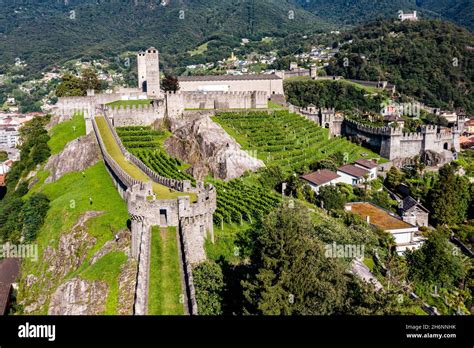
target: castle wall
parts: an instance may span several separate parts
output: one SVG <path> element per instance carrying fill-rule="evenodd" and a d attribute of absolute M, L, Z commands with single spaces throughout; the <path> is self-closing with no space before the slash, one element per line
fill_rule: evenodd
<path fill-rule="evenodd" d="M 147 315 L 150 261 L 151 235 L 151 226 L 163 227 L 170 226 L 177 226 L 182 246 L 182 263 L 190 314 L 197 314 L 198 310 L 192 275 L 192 266 L 206 259 L 204 243 L 209 234 L 213 241 L 213 214 L 216 208 L 216 189 L 211 185 L 197 184 L 195 188 L 191 186 L 190 181 L 180 181 L 162 177 L 154 173 L 139 160 L 125 149 L 109 119 L 104 117 L 119 147 L 126 158 L 137 165 L 149 175 L 152 180 L 182 192 L 191 192 L 197 194 L 197 202 L 190 203 L 190 196 L 183 196 L 176 199 L 162 200 L 154 194 L 151 181 L 143 182 L 131 178 L 107 153 L 94 119 L 92 119 L 92 124 L 105 161 L 115 181 L 121 180 L 121 186 L 126 186 L 125 198 L 131 220 L 132 242 L 131 255 L 138 260 L 138 276 L 135 297 L 135 304 L 134 311 L 136 315 Z"/>
<path fill-rule="evenodd" d="M 183 96 L 184 108 L 187 109 L 250 109 L 267 108 L 268 104 L 267 95 L 263 92 L 181 92 Z"/>
<path fill-rule="evenodd" d="M 130 126 L 150 126 L 154 121 L 165 118 L 165 106 L 163 100 L 161 103 L 152 105 L 124 105 L 116 108 L 106 107 L 107 116 L 113 120 L 113 124 L 115 127 Z"/>
<path fill-rule="evenodd" d="M 90 120 L 91 118 L 95 117 L 97 106 L 120 100 L 137 100 L 146 98 L 146 94 L 139 92 L 133 92 L 133 89 L 125 93 L 104 93 L 85 96 L 67 97 L 59 97 L 52 114 L 68 119 L 78 112 L 83 112 L 86 124 L 86 133 L 89 134 L 92 130 L 92 124 Z"/>
<path fill-rule="evenodd" d="M 444 129 L 439 130 L 437 126 L 427 125 L 422 127 L 420 132 L 412 133 L 403 133 L 401 128 L 385 127 L 374 127 L 362 124 L 356 121 L 345 119 L 343 129 L 344 134 L 349 135 L 355 135 L 362 139 L 367 143 L 378 150 L 381 156 L 391 160 L 412 158 L 416 156 L 419 156 L 428 151 L 440 154 L 448 161 L 450 157 L 450 149 L 455 148 L 459 142 L 459 135 L 456 130 Z"/>
<path fill-rule="evenodd" d="M 199 91 L 202 87 L 215 86 L 228 86 L 228 91 L 233 92 L 265 91 L 266 97 L 269 98 L 274 94 L 284 94 L 283 83 L 283 79 L 271 79 L 267 80 L 235 80 L 213 81 L 179 81 L 181 92 L 194 92 Z"/>

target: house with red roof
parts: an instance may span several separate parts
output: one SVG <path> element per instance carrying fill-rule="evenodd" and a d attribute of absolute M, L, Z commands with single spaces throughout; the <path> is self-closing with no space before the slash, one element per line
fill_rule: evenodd
<path fill-rule="evenodd" d="M 368 170 L 352 164 L 348 164 L 342 166 L 337 169 L 337 174 L 341 176 L 340 182 L 355 186 L 364 183 L 367 179 L 367 181 L 374 180 L 370 178 L 371 172 Z"/>
<path fill-rule="evenodd" d="M 319 193 L 319 189 L 324 186 L 335 185 L 340 180 L 341 176 L 334 172 L 330 170 L 326 169 L 322 169 L 312 173 L 301 176 L 301 179 L 305 180 L 313 190 L 317 193 Z"/>

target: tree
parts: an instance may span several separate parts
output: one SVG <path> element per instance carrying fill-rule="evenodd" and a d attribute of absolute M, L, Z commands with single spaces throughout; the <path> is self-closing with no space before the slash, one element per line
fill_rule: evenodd
<path fill-rule="evenodd" d="M 398 168 L 394 166 L 392 166 L 388 172 L 385 181 L 385 185 L 386 185 L 390 188 L 394 189 L 399 185 L 400 185 L 402 178 L 402 174 Z"/>
<path fill-rule="evenodd" d="M 310 170 L 315 171 L 325 169 L 333 171 L 337 171 L 338 164 L 334 161 L 333 160 L 328 158 L 329 159 L 326 159 L 320 160 L 310 165 L 309 168 Z"/>
<path fill-rule="evenodd" d="M 43 224 L 47 213 L 49 208 L 49 200 L 47 196 L 41 193 L 35 193 L 26 201 L 22 208 L 23 226 L 23 235 L 26 241 L 31 242 L 36 238 L 37 233 Z"/>
<path fill-rule="evenodd" d="M 200 315 L 222 315 L 222 293 L 224 289 L 224 283 L 222 270 L 219 265 L 212 261 L 207 261 L 200 264 L 193 269 L 193 279 L 196 292 L 196 297 Z"/>
<path fill-rule="evenodd" d="M 469 183 L 466 178 L 456 175 L 454 166 L 447 164 L 440 169 L 438 179 L 429 193 L 428 202 L 433 213 L 431 217 L 435 224 L 440 225 L 446 224 L 448 225 L 462 222 L 466 218 L 470 200 Z"/>
<path fill-rule="evenodd" d="M 345 205 L 347 202 L 345 195 L 341 192 L 339 190 L 336 186 L 328 185 L 330 186 L 324 186 L 319 189 L 319 193 L 317 197 L 319 204 L 323 203 L 323 208 L 331 211 L 338 210 L 343 210 Z"/>
<path fill-rule="evenodd" d="M 447 236 L 449 232 L 445 230 L 439 229 L 432 232 L 429 237 L 418 250 L 407 252 L 406 257 L 409 272 L 408 275 L 411 280 L 415 280 L 433 284 L 437 284 L 441 287 L 457 286 L 462 279 L 464 279 L 465 271 L 461 257 L 457 255 L 449 241 Z"/>
<path fill-rule="evenodd" d="M 83 70 L 81 78 L 82 81 L 81 86 L 82 84 L 82 88 L 84 95 L 90 88 L 90 90 L 99 91 L 102 89 L 102 84 L 100 80 L 98 78 L 96 71 L 90 68 Z"/>
<path fill-rule="evenodd" d="M 88 68 L 89 69 L 84 69 L 81 75 L 81 78 L 75 76 L 69 73 L 67 73 L 62 77 L 62 81 L 56 89 L 56 97 L 81 96 L 86 96 L 87 90 L 91 89 L 97 91 L 102 90 L 103 85 L 99 79 L 95 70 Z"/>
<path fill-rule="evenodd" d="M 336 313 L 344 303 L 344 298 L 346 290 L 346 279 L 343 265 L 337 258 L 326 258 L 324 245 L 316 238 L 309 214 L 305 208 L 297 204 L 293 209 L 283 206 L 272 212 L 264 220 L 251 259 L 256 271 L 250 275 L 248 280 L 242 282 L 246 304 L 245 309 L 247 313 L 269 315 L 292 315 L 297 314 L 320 315 Z"/>
<path fill-rule="evenodd" d="M 62 78 L 62 82 L 58 86 L 55 93 L 57 97 L 80 96 L 86 95 L 83 89 L 83 84 L 81 79 L 67 72 Z"/>
<path fill-rule="evenodd" d="M 276 190 L 281 192 L 281 185 L 285 180 L 285 174 L 282 169 L 278 166 L 270 166 L 259 169 L 258 173 L 260 173 L 259 177 L 259 181 L 261 185 L 272 190 Z"/>
<path fill-rule="evenodd" d="M 166 92 L 173 92 L 173 93 L 177 92 L 180 88 L 178 78 L 170 75 L 166 75 L 164 79 L 162 80 L 161 85 L 162 90 Z"/>
<path fill-rule="evenodd" d="M 375 191 L 377 192 L 372 192 L 371 195 L 370 202 L 371 202 L 387 210 L 389 210 L 393 211 L 397 203 L 395 200 L 392 200 L 386 191 Z"/>

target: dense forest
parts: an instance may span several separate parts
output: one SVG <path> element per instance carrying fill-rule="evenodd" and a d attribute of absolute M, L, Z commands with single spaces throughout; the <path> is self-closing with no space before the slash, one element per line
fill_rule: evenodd
<path fill-rule="evenodd" d="M 421 18 L 439 18 L 452 21 L 457 24 L 464 26 L 472 30 L 474 27 L 474 8 L 472 0 L 376 0 L 359 0 L 355 1 L 339 0 L 314 0 L 310 1 L 304 0 L 295 0 L 299 3 L 307 10 L 316 14 L 321 14 L 327 21 L 344 25 L 350 25 L 359 24 L 372 21 L 375 19 L 386 19 L 395 17 L 400 10 L 407 12 L 416 10 Z"/>
<path fill-rule="evenodd" d="M 367 91 L 354 85 L 341 81 L 324 80 L 320 81 L 307 80 L 305 81 L 289 81 L 284 83 L 285 93 L 289 102 L 294 105 L 304 107 L 313 104 L 319 108 L 334 108 L 338 111 L 354 112 L 358 111 L 359 113 L 370 112 L 379 112 L 382 104 L 387 97 L 385 94 L 379 94 L 372 96 L 367 96 Z"/>
<path fill-rule="evenodd" d="M 260 39 L 266 36 L 285 36 L 290 33 L 310 30 L 327 27 L 325 21 L 297 6 L 281 0 L 249 1 L 222 0 L 218 1 L 201 0 L 187 1 L 171 1 L 165 6 L 161 6 L 159 1 L 152 0 L 126 1 L 113 0 L 109 1 L 73 0 L 67 2 L 29 1 L 0 1 L 0 61 L 11 64 L 17 56 L 29 63 L 30 70 L 37 71 L 47 66 L 74 58 L 91 58 L 102 57 L 105 53 L 112 56 L 129 51 L 135 52 L 151 45 L 159 48 L 165 65 L 175 61 L 177 54 L 184 53 L 213 38 L 224 35 L 225 39 L 240 42 L 240 38 Z"/>
<path fill-rule="evenodd" d="M 347 29 L 353 25 L 368 22 L 378 18 L 395 18 L 399 10 L 408 11 L 417 9 L 423 18 L 441 18 L 451 20 L 472 30 L 473 6 L 470 0 L 457 1 L 453 7 L 448 0 L 419 0 L 415 2 L 407 0 L 360 0 L 356 1 L 330 0 L 204 0 L 168 1 L 164 7 L 159 0 L 110 0 L 106 1 L 86 0 L 53 1 L 39 0 L 20 0 L 14 1 L 0 0 L 0 62 L 11 65 L 17 57 L 27 61 L 29 72 L 36 72 L 46 67 L 76 58 L 95 58 L 108 56 L 113 57 L 130 51 L 134 52 L 152 45 L 159 48 L 164 66 L 174 66 L 176 62 L 195 63 L 196 59 L 189 60 L 187 52 L 202 44 L 210 43 L 207 53 L 215 60 L 229 54 L 231 48 L 239 46 L 240 38 L 259 40 L 266 36 L 281 38 L 293 33 L 303 34 L 321 31 Z"/>
<path fill-rule="evenodd" d="M 327 70 L 328 74 L 342 75 L 346 78 L 366 80 L 386 80 L 396 85 L 399 92 L 410 96 L 414 96 L 428 105 L 445 108 L 451 108 L 460 107 L 472 113 L 474 109 L 474 101 L 472 95 L 474 76 L 474 51 L 472 46 L 474 35 L 468 31 L 447 22 L 435 21 L 403 22 L 383 21 L 378 21 L 353 30 L 345 36 L 343 41 L 353 40 L 350 45 L 341 45 L 341 50 L 336 56 L 337 60 Z"/>

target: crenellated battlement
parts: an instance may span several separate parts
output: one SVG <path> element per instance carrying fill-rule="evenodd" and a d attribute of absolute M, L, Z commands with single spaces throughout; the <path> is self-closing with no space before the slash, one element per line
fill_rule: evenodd
<path fill-rule="evenodd" d="M 400 141 L 422 141 L 424 138 L 424 134 L 419 132 L 414 132 L 412 133 L 403 133 L 402 138 L 401 136 Z"/>
<path fill-rule="evenodd" d="M 400 128 L 388 127 L 387 126 L 383 127 L 378 127 L 364 124 L 360 122 L 347 118 L 345 118 L 344 121 L 346 123 L 360 131 L 363 132 L 375 135 L 382 135 L 386 136 L 397 135 L 402 135 L 402 129 Z"/>

